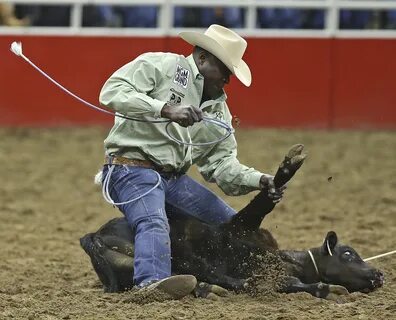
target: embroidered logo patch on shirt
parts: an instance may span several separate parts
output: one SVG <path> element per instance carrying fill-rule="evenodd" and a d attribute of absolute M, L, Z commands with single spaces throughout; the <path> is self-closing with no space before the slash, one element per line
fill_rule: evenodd
<path fill-rule="evenodd" d="M 166 102 L 170 105 L 180 105 L 181 103 L 182 98 L 174 93 L 172 93 L 170 97 L 168 102 Z"/>
<path fill-rule="evenodd" d="M 217 111 L 213 114 L 215 114 L 215 118 L 221 120 L 223 119 L 223 113 L 221 111 Z"/>
<path fill-rule="evenodd" d="M 184 88 L 187 88 L 188 81 L 189 79 L 189 75 L 190 71 L 187 69 L 186 69 L 179 65 L 177 65 L 176 69 L 176 73 L 173 82 Z"/>

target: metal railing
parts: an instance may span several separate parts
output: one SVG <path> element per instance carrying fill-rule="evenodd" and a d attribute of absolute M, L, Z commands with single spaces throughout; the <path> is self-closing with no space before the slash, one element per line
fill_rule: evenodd
<path fill-rule="evenodd" d="M 237 7 L 244 8 L 245 20 L 244 27 L 236 30 L 243 36 L 258 37 L 308 37 L 329 38 L 333 37 L 340 38 L 344 37 L 361 38 L 396 38 L 396 30 L 379 29 L 345 30 L 339 28 L 339 19 L 341 10 L 396 10 L 396 0 L 263 0 L 143 0 L 13 0 L 1 1 L 15 4 L 38 5 L 71 5 L 70 26 L 66 27 L 16 27 L 0 26 L 0 34 L 7 35 L 70 35 L 89 36 L 93 35 L 110 36 L 176 36 L 183 28 L 174 28 L 174 8 L 179 7 Z M 158 7 L 158 16 L 157 27 L 153 28 L 83 27 L 82 22 L 83 9 L 84 5 L 109 5 L 140 6 L 154 5 Z M 313 9 L 324 11 L 324 29 L 265 29 L 257 27 L 257 10 L 262 8 L 289 8 L 305 10 Z"/>

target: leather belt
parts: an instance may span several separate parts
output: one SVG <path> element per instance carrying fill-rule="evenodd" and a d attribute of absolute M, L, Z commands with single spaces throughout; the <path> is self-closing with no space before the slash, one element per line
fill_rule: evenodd
<path fill-rule="evenodd" d="M 169 167 L 162 167 L 154 164 L 152 161 L 148 160 L 132 159 L 120 156 L 106 156 L 105 159 L 105 164 L 123 165 L 132 166 L 142 167 L 152 169 L 157 171 L 161 173 L 161 172 L 168 173 L 175 173 L 176 175 L 176 171 L 173 168 Z"/>

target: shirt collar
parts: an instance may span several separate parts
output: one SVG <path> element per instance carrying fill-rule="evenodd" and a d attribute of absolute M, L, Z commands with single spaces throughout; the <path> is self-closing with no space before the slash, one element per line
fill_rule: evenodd
<path fill-rule="evenodd" d="M 192 71 L 193 77 L 194 80 L 200 77 L 203 79 L 203 75 L 200 74 L 197 66 L 194 59 L 192 54 L 186 58 L 189 64 Z"/>

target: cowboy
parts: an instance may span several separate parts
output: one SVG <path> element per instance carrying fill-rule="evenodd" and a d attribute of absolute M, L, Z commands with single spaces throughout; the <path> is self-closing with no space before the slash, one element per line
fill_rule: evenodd
<path fill-rule="evenodd" d="M 215 118 L 231 126 L 232 117 L 226 103 L 226 95 L 223 88 L 230 80 L 231 75 L 235 75 L 244 85 L 251 86 L 251 71 L 242 58 L 247 46 L 246 41 L 235 32 L 219 25 L 211 25 L 204 34 L 192 31 L 180 33 L 180 37 L 195 47 L 188 57 L 172 53 L 145 53 L 120 68 L 105 83 L 100 94 L 100 103 L 122 115 L 140 120 L 134 121 L 115 116 L 115 123 L 105 141 L 106 160 L 103 169 L 104 195 L 115 203 L 135 232 L 134 255 L 134 282 L 138 288 L 159 289 L 177 298 L 187 295 L 194 289 L 197 280 L 191 275 L 171 276 L 171 247 L 167 214 L 176 213 L 190 215 L 208 223 L 219 224 L 229 221 L 236 212 L 220 198 L 185 173 L 194 163 L 206 181 L 215 182 L 227 195 L 239 195 L 261 189 L 267 189 L 270 197 L 277 203 L 282 198 L 283 188 L 275 189 L 272 175 L 267 175 L 239 163 L 237 159 L 237 145 L 233 134 L 222 141 L 218 138 L 224 135 L 223 128 L 202 120 L 206 118 Z M 219 141 L 210 145 L 201 144 L 209 141 Z"/>

